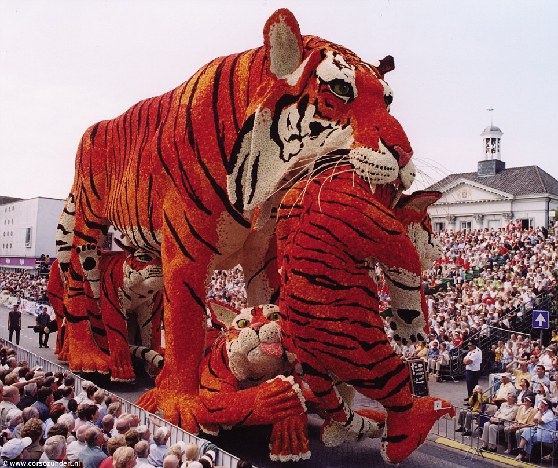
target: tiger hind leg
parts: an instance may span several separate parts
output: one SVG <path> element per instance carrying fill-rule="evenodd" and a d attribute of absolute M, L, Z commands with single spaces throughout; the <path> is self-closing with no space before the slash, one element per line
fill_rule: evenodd
<path fill-rule="evenodd" d="M 404 460 L 425 441 L 427 436 L 435 422 L 444 415 L 455 416 L 455 410 L 450 402 L 433 397 L 413 398 L 413 403 L 410 409 L 402 412 L 392 411 L 388 410 L 388 414 L 386 422 L 386 434 L 382 437 L 381 450 L 382 456 L 386 462 L 394 464 L 400 463 Z"/>
<path fill-rule="evenodd" d="M 379 412 L 369 412 L 368 415 L 353 411 L 343 398 L 330 375 L 311 366 L 304 361 L 302 365 L 305 380 L 319 401 L 318 405 L 325 417 L 325 421 L 321 429 L 320 438 L 323 444 L 330 447 L 334 447 L 346 442 L 357 441 L 366 438 L 380 437 L 383 431 L 385 415 Z"/>
<path fill-rule="evenodd" d="M 412 398 L 409 382 L 409 372 L 406 364 L 395 354 L 390 344 L 385 341 L 374 348 L 374 355 L 369 354 L 368 366 L 359 368 L 358 377 L 350 379 L 343 375 L 338 376 L 346 382 L 354 386 L 357 391 L 377 401 L 383 405 L 387 414 L 382 442 L 382 456 L 389 463 L 399 463 L 406 459 L 414 450 L 424 442 L 435 421 L 445 414 L 454 415 L 455 411 L 449 402 L 432 397 L 420 398 Z M 435 409 L 435 401 L 439 402 L 436 407 L 442 409 Z"/>

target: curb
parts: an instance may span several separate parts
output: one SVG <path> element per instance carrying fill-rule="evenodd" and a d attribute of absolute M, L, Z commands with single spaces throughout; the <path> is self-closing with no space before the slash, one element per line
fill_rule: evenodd
<path fill-rule="evenodd" d="M 517 467 L 535 467 L 540 468 L 540 465 L 537 465 L 526 462 L 516 460 L 512 458 L 492 452 L 482 452 L 482 457 L 488 460 L 490 460 L 510 466 Z M 467 452 L 471 452 L 472 446 L 465 444 L 449 439 L 443 437 L 439 437 L 434 440 L 435 443 L 443 445 L 458 450 Z"/>

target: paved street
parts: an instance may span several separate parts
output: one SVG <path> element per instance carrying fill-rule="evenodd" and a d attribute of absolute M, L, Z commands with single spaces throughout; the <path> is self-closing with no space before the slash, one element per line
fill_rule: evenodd
<path fill-rule="evenodd" d="M 240 429 L 233 431 L 222 431 L 221 435 L 214 439 L 218 446 L 231 453 L 250 460 L 259 467 L 272 467 L 326 468 L 373 467 L 390 466 L 383 462 L 379 450 L 379 440 L 368 440 L 355 444 L 348 444 L 334 448 L 325 448 L 319 441 L 319 429 L 321 421 L 317 416 L 310 416 L 311 453 L 311 460 L 293 464 L 283 464 L 271 463 L 268 458 L 267 447 L 269 439 L 269 429 L 260 427 Z M 429 440 L 400 466 L 411 468 L 426 467 L 438 467 L 442 468 L 500 466 L 504 465 L 459 451 L 448 448 L 434 442 L 436 436 L 431 435 Z M 54 352 L 55 335 L 51 335 L 49 341 L 50 348 L 45 349 L 38 346 L 38 335 L 26 327 L 35 323 L 34 316 L 24 313 L 22 317 L 22 331 L 20 345 L 25 348 L 53 362 L 57 362 Z M 430 394 L 446 398 L 455 404 L 461 405 L 465 391 L 464 382 L 452 383 L 440 383 L 430 382 Z M 102 386 L 128 400 L 135 401 L 153 382 L 144 378 L 133 386 L 109 383 L 105 380 L 99 382 Z M 7 324 L 8 309 L 0 305 L 0 336 L 8 339 Z M 359 396 L 354 405 L 358 407 L 367 407 L 371 403 L 365 398 Z M 453 428 L 453 421 L 448 421 L 447 426 Z M 442 434 L 446 425 L 445 420 L 442 424 Z"/>

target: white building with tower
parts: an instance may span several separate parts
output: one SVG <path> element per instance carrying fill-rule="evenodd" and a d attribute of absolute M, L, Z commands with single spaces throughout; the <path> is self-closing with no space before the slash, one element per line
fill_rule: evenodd
<path fill-rule="evenodd" d="M 524 227 L 547 226 L 558 214 L 558 181 L 552 176 L 536 165 L 508 168 L 502 158 L 502 131 L 491 123 L 481 134 L 483 159 L 479 161 L 476 172 L 452 174 L 425 189 L 441 191 L 443 195 L 441 199 L 428 209 L 434 230 L 438 232 L 444 230 L 458 230 L 505 227 L 509 222 L 520 220 Z"/>

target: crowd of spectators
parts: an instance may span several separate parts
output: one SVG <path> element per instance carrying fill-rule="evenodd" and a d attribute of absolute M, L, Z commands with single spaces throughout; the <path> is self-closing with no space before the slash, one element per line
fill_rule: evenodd
<path fill-rule="evenodd" d="M 26 362 L 18 361 L 14 349 L 0 346 L 0 453 L 1 457 L 0 466 L 14 466 L 14 462 L 25 460 L 49 462 L 42 466 L 68 466 L 67 462 L 80 462 L 83 468 L 151 468 L 155 467 L 174 468 L 182 467 L 197 468 L 211 468 L 215 466 L 215 452 L 217 448 L 211 443 L 200 439 L 200 446 L 181 442 L 169 446 L 170 430 L 153 422 L 156 427 L 152 435 L 148 426 L 140 424 L 140 419 L 137 415 L 123 413 L 121 401 L 88 381 L 82 383 L 82 389 L 76 396 L 75 379 L 71 374 L 44 372 L 39 366 L 31 370 Z M 250 463 L 242 461 L 243 468 L 250 468 Z"/>
<path fill-rule="evenodd" d="M 48 278 L 43 276 L 39 276 L 33 273 L 19 272 L 0 271 L 0 292 L 21 299 L 26 299 L 32 301 L 44 303 L 48 301 L 46 293 Z"/>
<path fill-rule="evenodd" d="M 544 454 L 549 459 L 558 459 L 558 448 L 555 444 L 555 435 L 558 419 L 558 335 L 554 334 L 555 340 L 545 349 L 539 353 L 534 349 L 530 352 L 523 346 L 524 342 L 518 336 L 512 335 L 513 358 L 506 366 L 491 396 L 478 385 L 474 388 L 473 394 L 468 398 L 468 407 L 459 412 L 456 431 L 466 437 L 474 436 L 475 425 L 479 425 L 477 434 L 480 438 L 481 450 L 496 452 L 501 449 L 503 453 L 516 455 L 518 460 L 538 461 Z"/>
<path fill-rule="evenodd" d="M 437 235 L 444 249 L 444 257 L 433 264 L 432 268 L 422 274 L 429 316 L 431 333 L 425 347 L 421 344 L 405 346 L 392 340 L 392 344 L 398 353 L 407 358 L 422 357 L 429 360 L 428 354 L 444 353 L 456 347 L 462 347 L 470 336 L 480 336 L 488 334 L 490 325 L 510 331 L 515 329 L 515 323 L 527 311 L 531 310 L 534 299 L 542 293 L 551 291 L 556 282 L 552 272 L 558 268 L 558 252 L 556 248 L 556 237 L 543 228 L 522 229 L 518 224 L 511 223 L 506 228 L 459 231 L 446 231 Z M 388 311 L 390 305 L 389 294 L 379 273 L 379 291 L 382 311 Z M 502 365 L 511 358 L 508 344 L 502 343 L 497 352 L 498 356 L 504 355 Z M 524 346 L 535 348 L 527 339 Z"/>
<path fill-rule="evenodd" d="M 217 270 L 213 273 L 208 291 L 207 298 L 216 300 L 230 305 L 238 309 L 246 307 L 247 299 L 245 284 L 244 274 L 240 265 L 238 265 L 230 270 Z"/>

